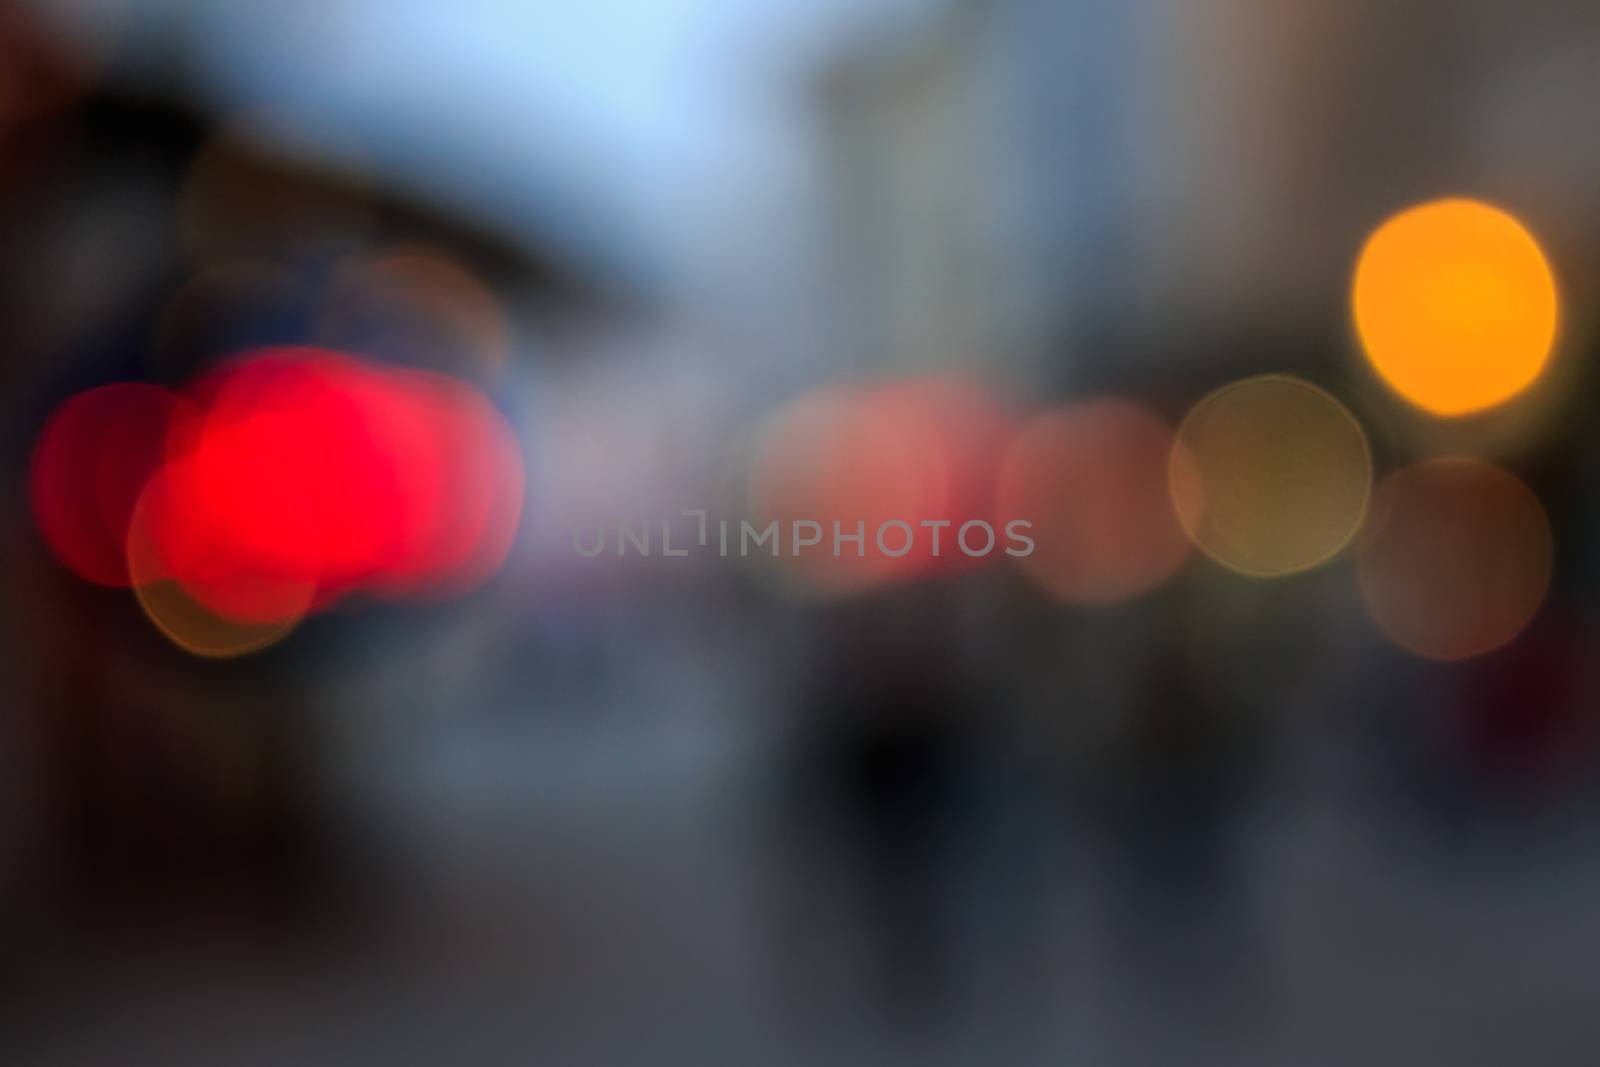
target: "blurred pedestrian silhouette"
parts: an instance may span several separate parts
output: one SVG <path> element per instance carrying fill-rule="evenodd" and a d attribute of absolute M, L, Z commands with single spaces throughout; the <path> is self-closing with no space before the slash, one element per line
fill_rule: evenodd
<path fill-rule="evenodd" d="M 1247 822 L 1261 751 L 1260 720 L 1216 688 L 1196 664 L 1196 652 L 1174 628 L 1157 647 L 1142 697 L 1135 702 L 1114 756 L 1107 811 L 1109 879 L 1117 948 L 1130 979 L 1149 989 L 1186 989 L 1210 997 L 1226 992 L 1215 984 L 1219 975 L 1248 979 L 1247 970 L 1257 964 L 1260 935 L 1251 903 L 1245 848 L 1252 836 Z"/>
<path fill-rule="evenodd" d="M 892 1012 L 931 1015 L 945 1010 L 954 996 L 961 934 L 957 877 L 972 842 L 968 835 L 975 812 L 975 702 L 964 682 L 949 637 L 925 616 L 909 618 L 880 601 L 829 613 L 802 706 L 785 802 L 803 855 L 820 859 L 831 871 L 810 873 L 827 887 L 826 913 L 850 916 L 859 941 L 847 955 L 859 960 L 873 994 Z"/>

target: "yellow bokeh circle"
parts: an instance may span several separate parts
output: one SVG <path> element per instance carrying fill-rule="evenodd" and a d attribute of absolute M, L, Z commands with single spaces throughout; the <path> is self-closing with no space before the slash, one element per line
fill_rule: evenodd
<path fill-rule="evenodd" d="M 1462 416 L 1494 407 L 1523 391 L 1539 377 L 1551 354 L 1557 333 L 1558 299 L 1553 273 L 1537 241 L 1519 221 L 1501 209 L 1470 199 L 1446 199 L 1415 206 L 1387 220 L 1371 234 L 1360 254 L 1351 291 L 1355 325 L 1366 356 L 1383 380 L 1409 402 L 1437 416 Z"/>
<path fill-rule="evenodd" d="M 1349 542 L 1363 519 L 1372 483 L 1372 463 L 1365 433 L 1351 413 L 1325 390 L 1290 376 L 1269 375 L 1240 381 L 1217 390 L 1198 402 L 1180 425 L 1168 469 L 1172 503 L 1191 540 L 1208 555 L 1229 568 L 1251 576 L 1274 577 L 1309 569 L 1332 558 Z"/>

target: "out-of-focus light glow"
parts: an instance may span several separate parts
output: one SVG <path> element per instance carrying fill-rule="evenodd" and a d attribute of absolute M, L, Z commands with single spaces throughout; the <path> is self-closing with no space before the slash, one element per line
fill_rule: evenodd
<path fill-rule="evenodd" d="M 1375 521 L 1357 556 L 1361 592 L 1373 621 L 1398 645 L 1422 657 L 1456 661 L 1490 651 L 1512 641 L 1534 617 L 1548 590 L 1555 551 L 1549 521 L 1535 494 L 1513 475 L 1491 464 L 1468 458 L 1440 458 L 1391 474 L 1380 488 L 1375 501 Z"/>
<path fill-rule="evenodd" d="M 849 592 L 881 583 L 978 565 L 983 560 L 962 553 L 956 540 L 961 525 L 973 520 L 989 521 L 993 510 L 993 476 L 1006 436 L 1007 417 L 978 387 L 957 378 L 929 377 L 868 386 L 827 388 L 804 396 L 769 419 L 757 445 L 747 480 L 748 513 L 760 527 L 776 519 L 783 541 L 780 556 L 811 590 L 827 593 Z M 790 537 L 796 521 L 817 523 L 824 529 L 821 543 L 792 552 Z M 892 528 L 891 556 L 879 550 L 875 540 L 879 529 L 891 521 L 908 524 L 911 534 Z M 834 555 L 833 523 L 847 535 L 865 530 L 864 549 L 848 543 Z M 941 523 L 938 552 L 934 548 L 935 531 L 922 523 Z"/>
<path fill-rule="evenodd" d="M 928 376 L 883 386 L 877 391 L 878 401 L 891 418 L 930 431 L 943 473 L 943 509 L 923 517 L 950 522 L 951 532 L 974 520 L 991 521 L 995 504 L 995 484 L 999 466 L 1013 429 L 1012 416 L 978 385 L 958 376 Z M 932 538 L 919 538 L 903 565 L 919 571 L 949 572 L 981 564 L 982 560 L 945 547 L 936 557 L 932 552 Z"/>
<path fill-rule="evenodd" d="M 30 463 L 29 493 L 35 523 L 58 561 L 79 576 L 99 585 L 126 586 L 130 583 L 123 545 L 128 522 L 142 489 L 164 458 L 167 427 L 180 402 L 176 394 L 154 385 L 117 382 L 69 397 L 50 417 L 39 438 Z"/>
<path fill-rule="evenodd" d="M 524 488 L 521 448 L 513 431 L 487 398 L 462 382 L 437 374 L 389 369 L 320 348 L 261 349 L 216 368 L 180 396 L 149 385 L 106 386 L 72 398 L 48 421 L 34 454 L 31 483 L 34 512 L 50 546 L 69 568 L 100 585 L 134 585 L 149 616 L 178 644 L 204 655 L 235 655 L 277 640 L 309 612 L 326 609 L 356 590 L 390 598 L 463 594 L 495 573 L 507 557 L 520 523 Z"/>
<path fill-rule="evenodd" d="M 1389 219 L 1370 236 L 1360 254 L 1353 285 L 1353 310 L 1359 337 L 1369 360 L 1383 379 L 1404 398 L 1428 412 L 1443 416 L 1459 416 L 1493 407 L 1523 391 L 1539 377 L 1551 353 L 1557 332 L 1558 298 L 1552 271 L 1537 241 L 1519 221 L 1498 208 L 1468 199 L 1447 199 L 1412 208 Z"/>
<path fill-rule="evenodd" d="M 251 458 L 249 441 L 211 436 L 200 446 L 165 465 L 149 483 L 139 503 L 139 534 L 148 544 L 131 545 L 134 531 L 130 522 L 128 556 L 142 578 L 160 577 L 175 580 L 205 609 L 239 623 L 269 626 L 298 618 L 317 601 L 321 572 L 318 537 L 305 493 L 287 477 L 259 477 L 265 461 Z M 261 513 L 272 512 L 272 522 L 264 528 L 258 525 Z"/>
<path fill-rule="evenodd" d="M 511 546 L 521 513 L 524 474 L 515 435 L 488 401 L 469 387 L 438 374 L 384 370 L 328 350 L 291 348 L 267 350 L 217 370 L 194 390 L 200 414 L 173 426 L 169 510 L 159 499 L 152 504 L 152 534 L 169 568 L 204 606 L 239 621 L 262 623 L 280 618 L 280 600 L 295 605 L 300 587 L 309 582 L 317 591 L 317 606 L 326 607 L 357 587 L 396 597 L 435 588 L 464 592 L 497 570 Z"/>
<path fill-rule="evenodd" d="M 412 406 L 413 415 L 390 424 L 402 428 L 409 424 L 415 431 L 403 491 L 404 522 L 396 529 L 398 548 L 393 559 L 367 585 L 381 596 L 458 595 L 477 587 L 500 569 L 511 549 L 519 526 L 525 490 L 525 476 L 520 443 L 511 427 L 483 394 L 454 379 L 422 371 L 395 375 L 402 388 L 397 401 Z M 396 440 L 397 451 L 406 447 Z"/>
<path fill-rule="evenodd" d="M 1372 466 L 1366 435 L 1350 412 L 1326 391 L 1291 377 L 1271 375 L 1235 382 L 1208 395 L 1193 408 L 1180 426 L 1169 469 L 1173 503 L 1185 530 L 1197 546 L 1222 565 L 1251 576 L 1268 577 L 1300 572 L 1327 561 L 1347 545 L 1363 520 L 1371 490 Z"/>
<path fill-rule="evenodd" d="M 313 607 L 317 591 L 314 583 L 285 575 L 257 576 L 254 590 L 244 586 L 249 576 L 224 572 L 225 562 L 214 558 L 210 568 L 202 572 L 197 557 L 185 562 L 186 579 L 179 580 L 160 549 L 153 522 L 173 523 L 170 467 L 152 480 L 131 517 L 128 535 L 128 567 L 138 601 L 150 621 L 178 646 L 193 654 L 209 658 L 230 658 L 262 650 L 286 638 Z M 225 614 L 208 606 L 207 601 L 228 602 L 247 610 Z M 260 621 L 250 621 L 236 616 L 254 613 Z M 205 591 L 205 600 L 194 591 Z M 166 531 L 169 542 L 174 531 Z"/>
<path fill-rule="evenodd" d="M 1025 575 L 1058 600 L 1096 606 L 1126 600 L 1157 588 L 1179 570 L 1189 554 L 1189 545 L 1168 500 L 1167 465 L 1175 441 L 1168 425 L 1133 402 L 1103 398 L 1034 417 L 1017 432 L 1002 461 L 997 490 L 997 528 L 1017 518 L 1033 522 L 1034 553 L 1017 559 Z"/>
<path fill-rule="evenodd" d="M 950 471 L 937 424 L 910 406 L 883 392 L 869 389 L 830 388 L 806 395 L 777 414 L 765 429 L 751 469 L 748 494 L 750 515 L 759 523 L 779 522 L 782 559 L 819 590 L 837 592 L 870 585 L 916 566 L 910 556 L 895 560 L 867 549 L 863 556 L 849 550 L 833 556 L 832 527 L 836 521 L 849 533 L 862 523 L 870 539 L 881 524 L 894 519 L 916 524 L 924 517 L 943 515 L 950 501 Z M 788 534 L 796 521 L 819 523 L 824 531 L 821 543 L 791 553 Z"/>
<path fill-rule="evenodd" d="M 362 366 L 341 356 L 290 349 L 230 366 L 220 374 L 194 438 L 192 501 L 222 521 L 231 544 L 255 559 L 268 560 L 336 589 L 346 588 L 386 563 L 394 528 L 403 521 L 400 460 L 378 436 L 384 431 L 385 395 L 371 382 Z"/>

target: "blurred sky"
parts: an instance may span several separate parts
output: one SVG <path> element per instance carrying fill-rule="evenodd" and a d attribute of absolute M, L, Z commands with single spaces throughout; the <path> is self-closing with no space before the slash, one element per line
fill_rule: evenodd
<path fill-rule="evenodd" d="M 349 152 L 445 200 L 487 211 L 513 226 L 530 223 L 583 245 L 598 235 L 634 234 L 634 248 L 610 249 L 654 270 L 677 273 L 704 250 L 705 229 L 729 203 L 745 205 L 804 165 L 803 127 L 788 119 L 807 70 L 852 37 L 938 4 L 938 0 L 463 0 L 448 4 L 409 0 L 36 0 L 52 14 L 92 25 L 115 25 L 125 62 L 146 75 L 170 76 L 174 43 L 187 49 L 202 88 L 223 111 L 267 109 L 309 123 Z"/>

